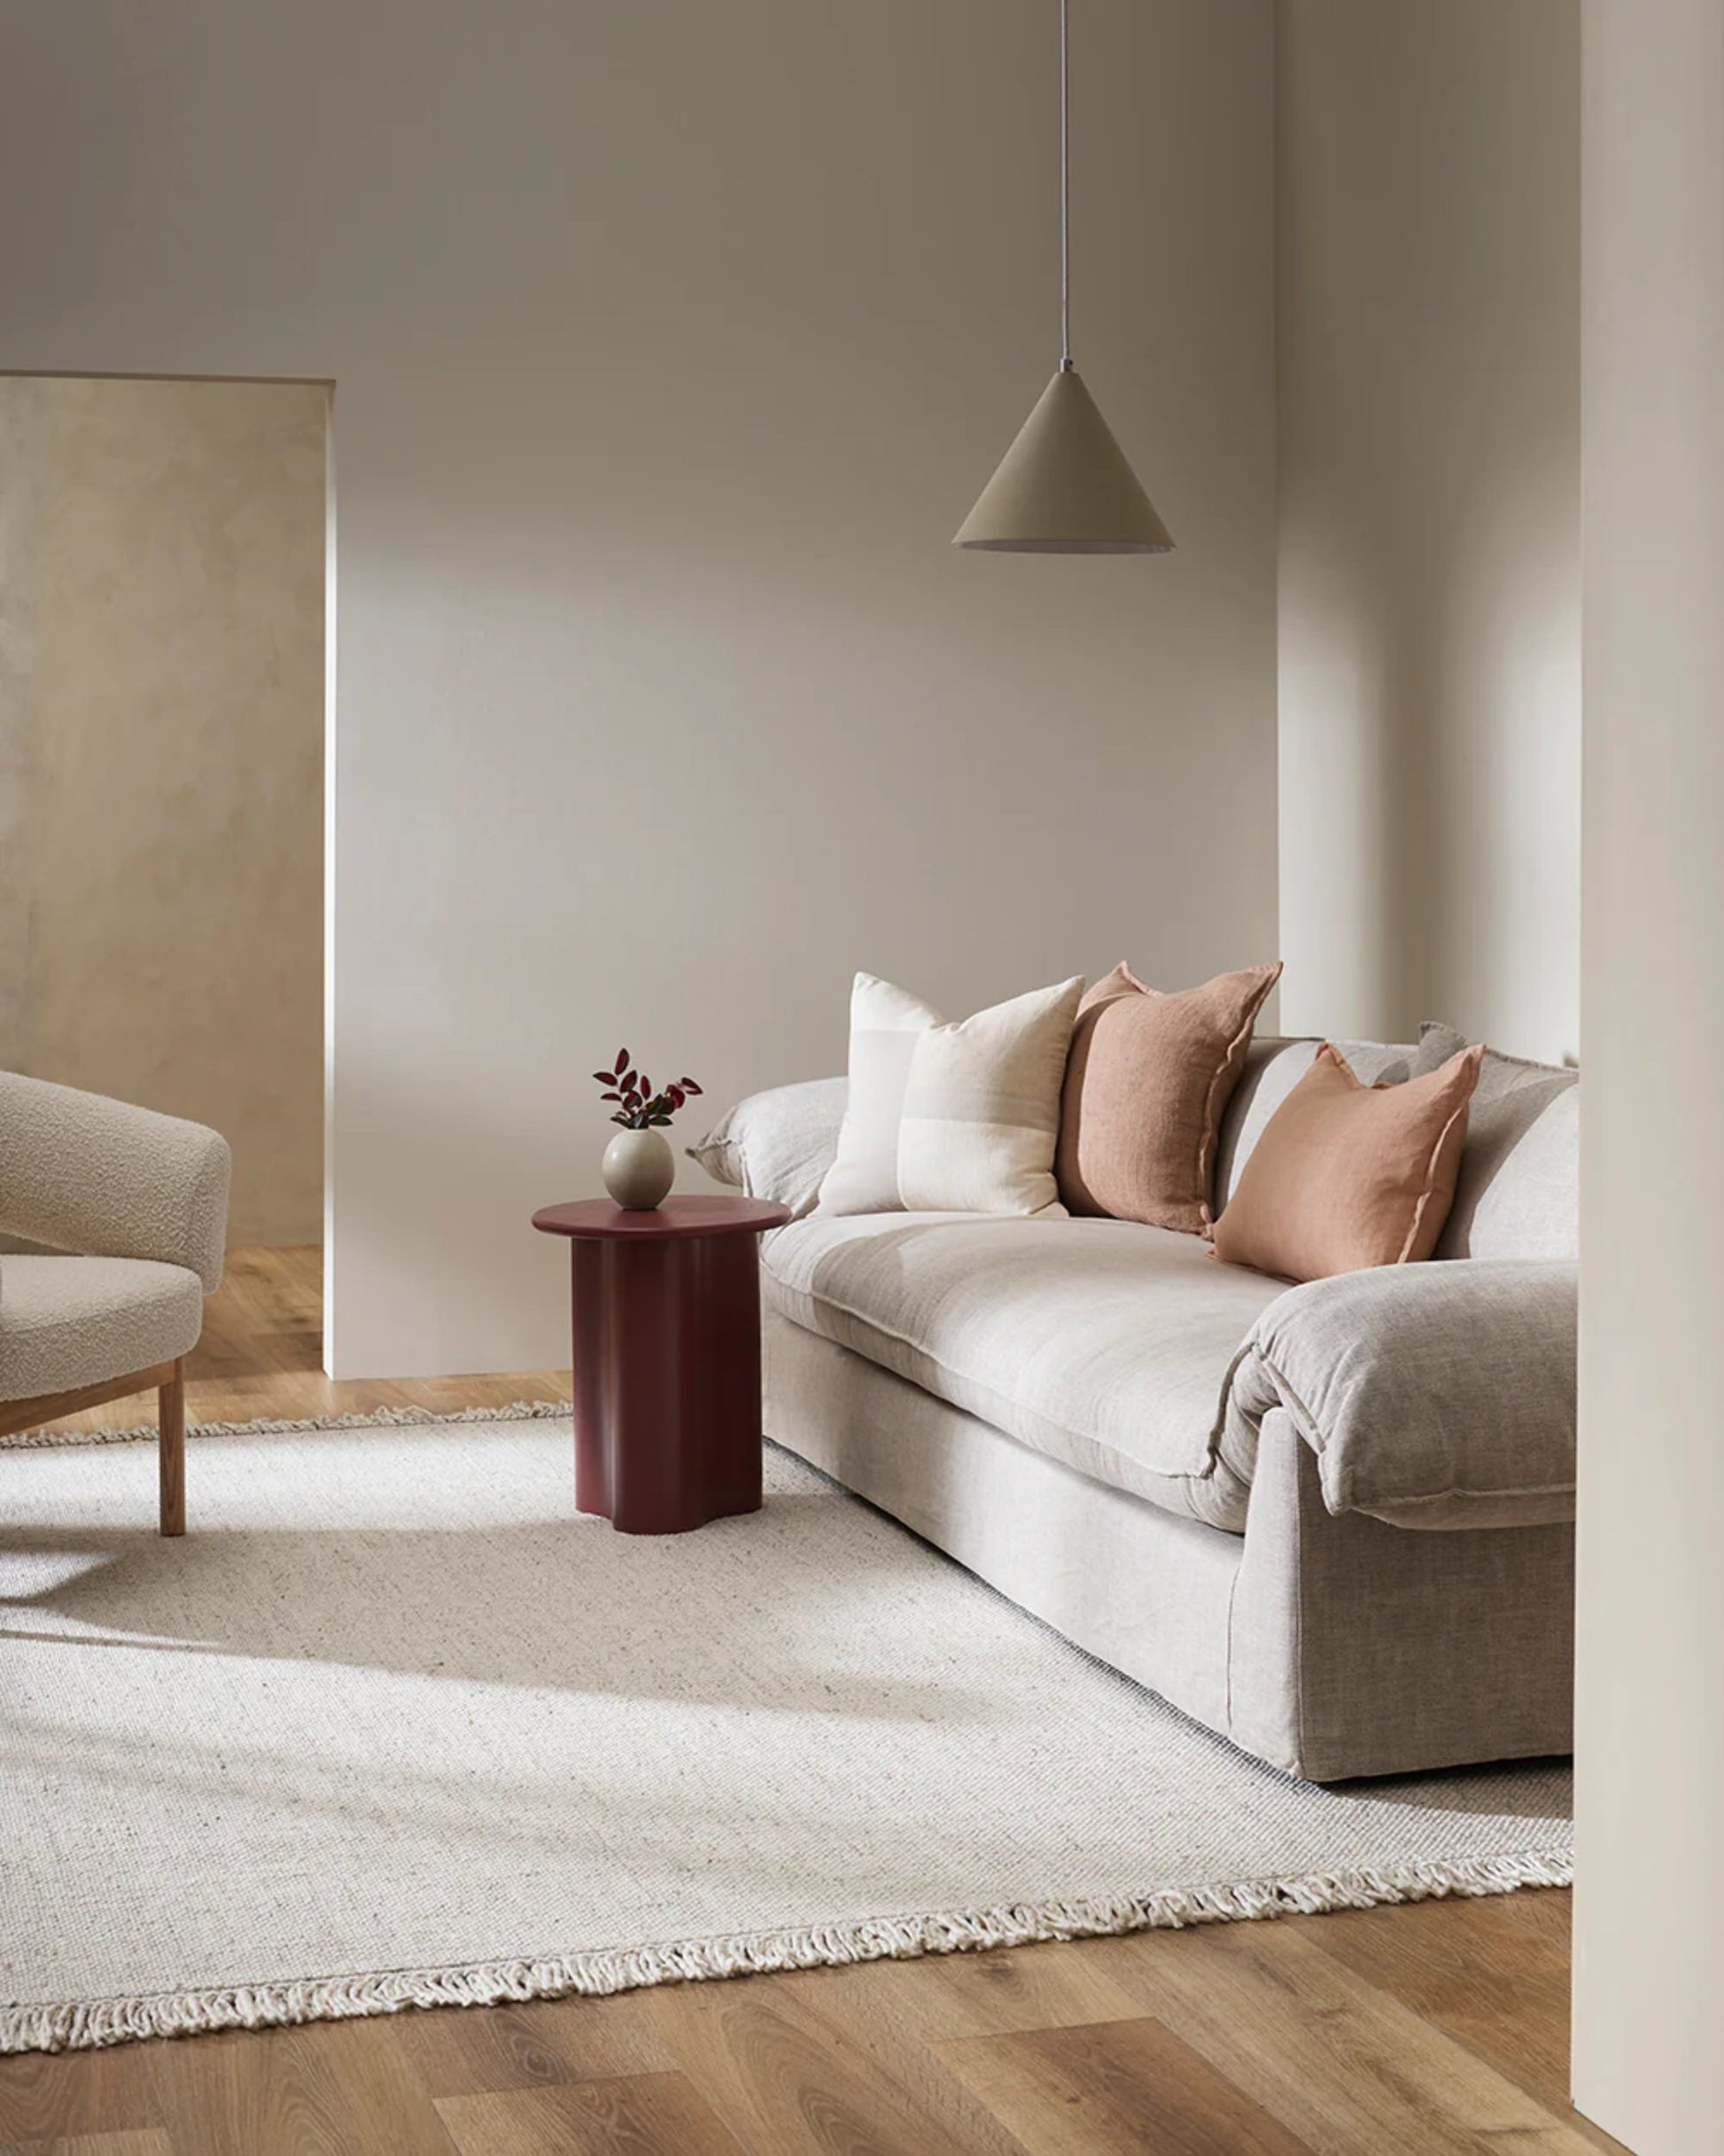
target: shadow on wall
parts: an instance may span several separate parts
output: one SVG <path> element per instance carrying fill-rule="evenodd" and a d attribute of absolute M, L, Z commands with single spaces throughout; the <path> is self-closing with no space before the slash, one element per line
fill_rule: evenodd
<path fill-rule="evenodd" d="M 1376 0 L 1283 0 L 1277 54 L 1280 827 L 1284 1021 L 1289 1029 L 1404 1039 L 1428 1016 L 1516 1051 L 1555 1061 L 1578 1048 L 1580 759 L 1579 27 L 1572 0 L 1456 0 L 1440 9 L 1382 8 Z"/>

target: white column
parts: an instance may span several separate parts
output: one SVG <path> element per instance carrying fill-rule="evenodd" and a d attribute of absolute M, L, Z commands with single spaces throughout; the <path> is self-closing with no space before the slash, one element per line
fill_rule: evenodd
<path fill-rule="evenodd" d="M 1579 1728 L 1580 1788 L 1573 2084 L 1579 2107 L 1642 2156 L 1695 2156 L 1724 2146 L 1724 0 L 1583 0 L 1583 344 L 1585 624 L 1582 1058 L 1584 1076 Z"/>

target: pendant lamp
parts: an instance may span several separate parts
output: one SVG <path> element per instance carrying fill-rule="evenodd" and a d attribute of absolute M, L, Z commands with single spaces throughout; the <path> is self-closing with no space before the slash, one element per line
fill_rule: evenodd
<path fill-rule="evenodd" d="M 1057 370 L 951 543 L 967 549 L 1033 553 L 1159 553 L 1171 550 L 1173 542 L 1072 362 L 1070 349 L 1068 0 L 1060 0 L 1061 357 Z"/>

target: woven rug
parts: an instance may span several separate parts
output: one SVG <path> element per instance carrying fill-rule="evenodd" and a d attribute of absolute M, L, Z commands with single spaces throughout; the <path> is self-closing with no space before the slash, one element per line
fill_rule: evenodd
<path fill-rule="evenodd" d="M 1078 1651 L 881 1515 L 770 1447 L 765 1510 L 676 1538 L 629 1538 L 574 1512 L 567 1412 L 521 1409 L 509 1415 L 203 1431 L 188 1449 L 190 1534 L 174 1543 L 154 1535 L 154 1447 L 144 1443 L 15 1441 L 0 1451 L 0 2042 L 10 2051 L 659 1982 L 1567 1881 L 1567 1771 L 1551 1763 L 1319 1789 L 1260 1766 Z"/>

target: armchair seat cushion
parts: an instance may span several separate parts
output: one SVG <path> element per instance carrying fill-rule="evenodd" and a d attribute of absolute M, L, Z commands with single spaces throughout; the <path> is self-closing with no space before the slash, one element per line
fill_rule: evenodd
<path fill-rule="evenodd" d="M 197 1343 L 203 1321 L 203 1286 L 198 1274 L 179 1265 L 129 1258 L 7 1255 L 0 1263 L 0 1401 L 28 1399 L 95 1386 L 183 1355 Z"/>

